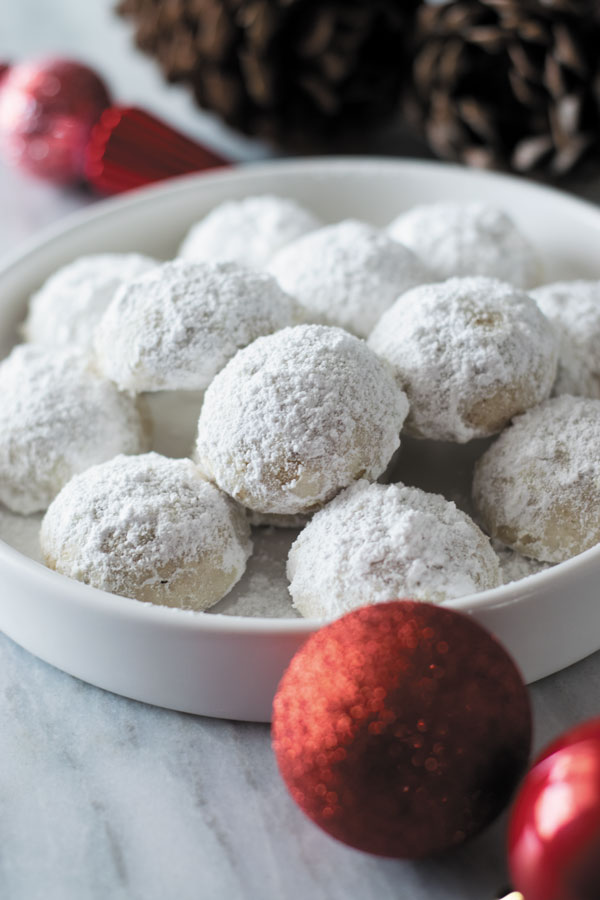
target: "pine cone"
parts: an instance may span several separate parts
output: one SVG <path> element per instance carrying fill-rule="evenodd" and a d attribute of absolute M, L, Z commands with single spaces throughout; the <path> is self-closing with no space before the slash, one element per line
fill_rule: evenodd
<path fill-rule="evenodd" d="M 310 144 L 311 139 L 364 128 L 367 122 L 380 122 L 396 108 L 403 73 L 402 50 L 407 21 L 421 0 L 122 0 L 118 10 L 135 21 L 137 46 L 157 57 L 168 80 L 190 82 L 200 105 L 218 113 L 228 123 L 246 133 L 297 146 Z"/>
<path fill-rule="evenodd" d="M 487 168 L 512 169 L 521 173 L 538 172 L 557 177 L 571 171 L 586 157 L 599 154 L 600 143 L 600 23 L 597 17 L 597 0 L 455 0 L 442 6 L 421 8 L 418 18 L 412 75 L 404 104 L 405 117 L 424 134 L 434 152 L 439 156 Z"/>

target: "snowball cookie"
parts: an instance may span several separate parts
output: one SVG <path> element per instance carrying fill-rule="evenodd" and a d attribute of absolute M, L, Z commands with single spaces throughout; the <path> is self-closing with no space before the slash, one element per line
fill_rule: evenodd
<path fill-rule="evenodd" d="M 186 459 L 173 460 L 151 453 L 139 456 L 118 456 L 73 478 L 54 500 L 43 519 L 40 540 L 45 564 L 60 573 L 106 591 L 147 602 L 188 609 L 203 610 L 218 602 L 241 578 L 252 549 L 247 522 L 242 511 L 214 486 L 204 480 L 192 462 Z"/>
<path fill-rule="evenodd" d="M 523 555 L 547 562 L 560 562 L 586 550 L 600 541 L 600 401 L 563 395 L 546 402 L 517 418 L 483 455 L 476 466 L 473 487 L 473 500 L 483 523 L 492 536 Z"/>
<path fill-rule="evenodd" d="M 553 328 L 530 297 L 509 284 L 482 277 L 473 277 L 418 287 L 402 296 L 382 318 L 369 338 L 369 346 L 391 364 L 399 383 L 407 393 L 411 407 L 406 427 L 415 437 L 461 442 L 498 433 L 512 417 L 549 397 L 556 373 L 557 349 Z"/>
<path fill-rule="evenodd" d="M 100 370 L 122 389 L 137 392 L 165 390 L 201 390 L 206 388 L 216 374 L 235 353 L 258 337 L 296 323 L 300 316 L 298 305 L 285 294 L 269 274 L 249 270 L 232 263 L 193 263 L 177 260 L 161 265 L 145 275 L 122 286 L 106 311 L 96 331 L 95 350 Z"/>
<path fill-rule="evenodd" d="M 278 253 L 267 268 L 278 280 L 281 286 L 299 301 L 315 321 L 343 327 L 361 337 L 366 337 L 384 312 L 404 292 L 417 285 L 432 280 L 430 273 L 414 254 L 391 239 L 385 232 L 359 221 L 348 220 L 322 228 L 290 244 Z"/>
<path fill-rule="evenodd" d="M 193 226 L 180 247 L 179 256 L 192 261 L 218 261 L 229 260 L 254 268 L 263 268 L 277 251 L 290 242 L 311 231 L 320 227 L 321 223 L 316 217 L 293 200 L 276 196 L 262 195 L 224 203 L 215 208 L 202 220 Z"/>
<path fill-rule="evenodd" d="M 467 204 L 438 203 L 418 206 L 399 216 L 387 227 L 391 236 L 415 252 L 433 272 L 437 281 L 456 276 L 483 275 L 507 281 L 521 288 L 527 288 L 539 283 L 541 275 L 541 263 L 535 250 L 506 213 L 493 207 L 477 203 Z"/>
<path fill-rule="evenodd" d="M 149 257 L 134 253 L 115 253 L 84 256 L 56 271 L 31 298 L 28 315 L 22 330 L 26 340 L 55 346 L 59 345 L 74 344 L 85 350 L 91 349 L 94 329 L 119 286 L 125 281 L 135 278 L 158 265 L 157 261 Z"/>
<path fill-rule="evenodd" d="M 88 357 L 74 348 L 63 348 L 52 353 L 40 345 L 24 344 L 16 347 L 0 365 L 0 501 L 17 513 L 28 514 L 43 510 L 72 476 L 119 453 L 139 453 L 149 448 L 149 435 L 134 399 L 118 391 L 114 384 L 98 375 L 90 366 Z"/>
<path fill-rule="evenodd" d="M 389 601 L 404 597 L 437 603 L 498 586 L 501 582 L 498 560 L 487 538 L 469 517 L 441 496 L 398 484 L 389 485 L 371 484 L 361 480 L 343 492 L 315 515 L 293 544 L 289 553 L 287 571 L 294 605 L 303 616 L 332 619 L 363 605 Z"/>
<path fill-rule="evenodd" d="M 554 394 L 569 394 L 600 398 L 600 281 L 581 281 L 553 283 L 536 289 L 530 293 L 542 311 L 555 327 L 559 348 L 558 376 L 554 388 Z"/>
<path fill-rule="evenodd" d="M 399 443 L 399 433 L 408 409 L 407 399 L 386 367 L 364 343 L 340 329 L 306 324 L 259 339 L 236 355 L 208 387 L 200 416 L 196 458 L 207 477 L 245 506 L 262 513 L 294 514 L 308 512 L 332 498 L 341 489 L 362 476 L 372 480 L 380 476 Z"/>

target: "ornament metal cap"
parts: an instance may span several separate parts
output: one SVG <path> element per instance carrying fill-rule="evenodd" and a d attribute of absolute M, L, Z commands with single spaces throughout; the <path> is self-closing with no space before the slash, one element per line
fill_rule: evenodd
<path fill-rule="evenodd" d="M 174 176 L 228 165 L 229 161 L 215 152 L 188 138 L 148 112 L 136 107 L 116 105 L 106 108 L 92 131 L 84 162 L 84 175 L 87 182 L 96 190 L 105 194 L 118 193 Z"/>

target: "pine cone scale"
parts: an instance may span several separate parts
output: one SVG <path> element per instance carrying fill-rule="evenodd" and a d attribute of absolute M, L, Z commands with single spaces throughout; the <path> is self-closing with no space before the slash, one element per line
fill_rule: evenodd
<path fill-rule="evenodd" d="M 406 114 L 432 144 L 439 156 L 486 166 L 565 175 L 587 156 L 600 156 L 600 20 L 581 15 L 591 8 L 587 0 L 451 0 L 441 5 L 428 7 L 419 12 L 411 79 L 404 102 Z"/>

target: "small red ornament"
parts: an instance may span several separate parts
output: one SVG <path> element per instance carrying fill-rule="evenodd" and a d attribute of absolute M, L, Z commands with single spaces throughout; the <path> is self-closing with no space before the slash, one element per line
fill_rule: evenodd
<path fill-rule="evenodd" d="M 0 147 L 4 155 L 14 164 L 35 175 L 59 184 L 71 183 L 81 179 L 84 155 L 92 128 L 110 101 L 107 89 L 101 79 L 88 67 L 69 60 L 51 59 L 42 61 L 20 63 L 10 68 L 3 76 L 0 93 Z"/>
<path fill-rule="evenodd" d="M 600 719 L 595 719 L 568 732 L 547 748 L 525 778 L 513 809 L 509 830 L 509 865 L 514 886 L 529 900 L 597 900 L 600 896 Z"/>
<path fill-rule="evenodd" d="M 527 763 L 532 730 L 528 694 L 516 666 L 501 645 L 473 619 L 442 607 L 407 600 L 361 608 L 322 628 L 296 653 L 283 677 L 274 700 L 272 733 L 273 745 L 282 776 L 296 802 L 307 815 L 333 837 L 366 852 L 393 857 L 420 858 L 451 848 L 478 832 L 503 809 Z"/>
<path fill-rule="evenodd" d="M 88 67 L 70 60 L 53 59 L 42 61 L 21 63 L 12 67 L 0 64 L 0 152 L 12 164 L 55 184 L 69 184 L 86 181 L 97 192 L 105 194 L 117 193 L 174 176 L 227 165 L 228 160 L 175 130 L 151 114 L 135 107 L 111 106 L 107 89 L 101 79 Z"/>

